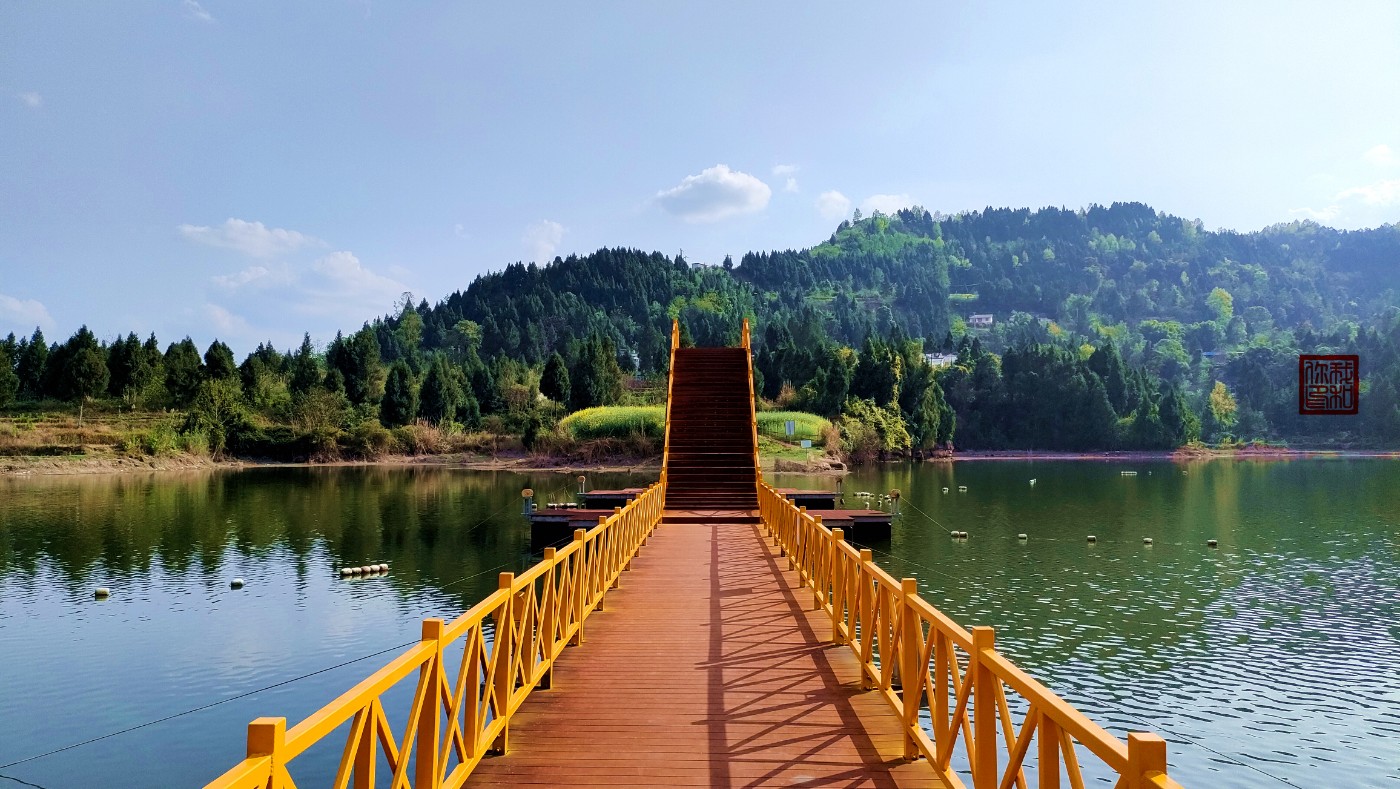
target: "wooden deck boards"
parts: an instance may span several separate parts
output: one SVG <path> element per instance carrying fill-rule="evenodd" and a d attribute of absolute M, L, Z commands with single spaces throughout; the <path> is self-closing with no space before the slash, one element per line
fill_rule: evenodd
<path fill-rule="evenodd" d="M 811 609 L 811 592 L 797 588 L 795 577 L 751 523 L 681 524 L 663 524 L 606 601 L 606 609 L 587 620 L 584 645 L 566 650 L 556 664 L 553 690 L 534 692 L 511 721 L 509 754 L 484 760 L 469 779 L 468 786 L 750 787 L 763 786 L 942 787 L 925 762 L 904 762 L 899 721 L 877 694 L 859 692 L 856 660 L 846 648 L 829 645 L 830 619 Z"/>

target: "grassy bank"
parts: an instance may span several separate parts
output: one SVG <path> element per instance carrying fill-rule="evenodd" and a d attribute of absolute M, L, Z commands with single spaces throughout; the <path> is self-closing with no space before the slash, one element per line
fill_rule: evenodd
<path fill-rule="evenodd" d="M 520 435 L 418 424 L 388 429 L 373 420 L 363 420 L 348 428 L 250 422 L 224 438 L 224 452 L 215 452 L 213 438 L 205 431 L 189 425 L 186 413 L 175 411 L 133 411 L 99 405 L 82 410 L 60 403 L 48 403 L 0 413 L 0 470 L 21 474 L 36 470 L 79 471 L 199 467 L 218 462 L 320 463 L 437 460 L 468 466 L 494 467 L 501 462 L 538 468 L 645 464 L 660 459 L 664 440 L 665 406 L 620 406 L 585 409 L 565 417 L 555 426 L 540 431 L 527 449 Z M 759 412 L 760 454 L 765 466 L 777 461 L 800 463 L 821 458 L 836 432 L 827 419 L 796 411 Z M 787 420 L 795 422 L 795 435 L 788 440 L 784 428 Z M 810 450 L 799 446 L 804 438 L 814 442 Z"/>

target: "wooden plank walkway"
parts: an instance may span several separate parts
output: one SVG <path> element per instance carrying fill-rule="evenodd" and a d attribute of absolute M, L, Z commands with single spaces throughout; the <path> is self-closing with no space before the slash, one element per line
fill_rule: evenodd
<path fill-rule="evenodd" d="M 511 720 L 508 755 L 485 759 L 468 780 L 467 786 L 751 787 L 764 786 L 942 787 L 925 762 L 904 762 L 899 720 L 876 693 L 859 691 L 856 659 L 847 648 L 830 645 L 830 618 L 812 609 L 811 597 L 753 523 L 663 523 L 606 601 L 608 607 L 586 621 L 584 645 L 567 649 L 555 665 L 553 689 L 534 692 Z"/>

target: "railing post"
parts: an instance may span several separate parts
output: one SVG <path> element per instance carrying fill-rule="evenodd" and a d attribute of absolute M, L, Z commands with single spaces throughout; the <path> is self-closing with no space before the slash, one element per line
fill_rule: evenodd
<path fill-rule="evenodd" d="M 824 599 L 828 596 L 827 583 L 829 579 L 829 575 L 823 566 L 823 561 L 830 552 L 830 541 L 828 537 L 819 545 L 815 547 L 809 545 L 807 553 L 808 571 L 808 576 L 813 592 L 813 609 L 820 609 Z M 815 539 L 821 539 L 822 517 L 813 515 L 812 519 L 814 526 L 810 535 Z"/>
<path fill-rule="evenodd" d="M 1128 755 L 1128 773 L 1126 777 L 1126 789 L 1147 789 L 1150 785 L 1148 780 L 1153 774 L 1167 774 L 1167 752 L 1165 740 L 1156 734 L 1133 732 L 1127 735 Z"/>
<path fill-rule="evenodd" d="M 577 627 L 572 643 L 580 646 L 584 640 L 584 622 L 588 593 L 586 551 L 587 546 L 585 542 L 586 532 L 582 529 L 576 529 L 574 533 L 574 542 L 578 545 L 574 555 L 574 614 Z"/>
<path fill-rule="evenodd" d="M 869 656 L 873 654 L 873 642 L 874 634 L 869 626 L 873 618 L 872 611 L 871 587 L 867 573 L 867 566 L 873 562 L 873 552 L 869 549 L 860 549 L 856 580 L 858 585 L 856 606 L 858 613 L 852 620 L 860 622 L 860 643 L 861 649 L 857 659 L 861 662 L 860 681 L 860 690 L 868 690 L 873 687 L 866 669 L 866 662 Z"/>
<path fill-rule="evenodd" d="M 420 687 L 426 696 L 421 702 L 415 742 L 415 768 L 414 789 L 437 789 L 440 785 L 440 771 L 438 761 L 438 747 L 441 734 L 441 695 L 438 683 L 441 667 L 445 622 L 439 618 L 429 618 L 422 621 L 421 641 L 434 644 L 435 654 L 420 672 Z"/>
<path fill-rule="evenodd" d="M 1060 789 L 1060 727 L 1054 719 L 1042 710 L 1036 735 L 1038 748 L 1037 759 L 1038 789 Z"/>
<path fill-rule="evenodd" d="M 544 549 L 543 561 L 549 565 L 543 576 L 545 597 L 543 604 L 541 628 L 545 649 L 544 669 L 538 687 L 542 689 L 552 689 L 552 668 L 556 653 L 556 636 L 558 624 L 558 608 L 560 604 L 558 590 L 558 567 L 556 559 L 556 548 L 548 547 Z"/>
<path fill-rule="evenodd" d="M 997 786 L 998 742 L 998 714 L 996 690 L 994 684 L 998 682 L 989 665 L 983 658 L 983 654 L 995 648 L 995 629 L 986 625 L 970 628 L 973 642 L 970 657 L 970 669 L 973 675 L 973 700 L 975 760 L 972 769 L 975 789 L 991 789 Z"/>
<path fill-rule="evenodd" d="M 832 529 L 831 552 L 831 576 L 832 580 L 830 598 L 832 609 L 832 643 L 837 644 L 846 643 L 841 631 L 844 618 L 844 584 L 842 554 L 841 546 L 844 541 L 844 532 L 841 528 Z"/>
<path fill-rule="evenodd" d="M 618 542 L 618 549 L 619 553 L 626 556 L 622 569 L 624 571 L 630 571 L 631 567 L 631 549 L 623 535 L 617 535 L 617 537 L 622 537 L 624 541 Z M 623 528 L 622 508 L 614 507 L 614 514 L 617 519 L 617 528 Z M 613 588 L 620 588 L 620 574 L 618 579 L 614 584 Z"/>
<path fill-rule="evenodd" d="M 282 717 L 260 717 L 251 722 L 248 727 L 246 756 L 249 758 L 270 757 L 270 782 L 268 786 L 272 789 L 280 789 L 283 785 L 280 776 L 285 768 L 283 752 L 285 741 L 286 719 Z"/>
<path fill-rule="evenodd" d="M 925 668 L 920 666 L 922 631 L 920 619 L 913 603 L 918 591 L 917 579 L 912 578 L 902 578 L 900 593 L 900 633 L 897 665 L 900 671 L 901 699 L 903 704 L 904 742 L 904 758 L 915 759 L 919 756 L 918 744 L 913 734 L 919 727 L 919 708 L 923 693 Z"/>
<path fill-rule="evenodd" d="M 511 696 L 514 688 L 513 641 L 514 624 L 513 595 L 514 573 L 504 572 L 499 575 L 498 588 L 507 592 L 506 599 L 496 614 L 493 659 L 495 663 L 495 684 L 496 712 L 502 719 L 503 724 L 500 732 L 489 750 L 493 753 L 502 754 L 507 753 Z"/>

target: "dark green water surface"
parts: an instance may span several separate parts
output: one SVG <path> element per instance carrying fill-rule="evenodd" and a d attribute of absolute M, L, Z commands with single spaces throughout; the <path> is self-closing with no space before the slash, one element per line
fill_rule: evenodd
<path fill-rule="evenodd" d="M 993 624 L 1001 651 L 1112 731 L 1156 730 L 1170 741 L 1171 772 L 1187 787 L 1283 786 L 1265 772 L 1303 786 L 1400 786 L 1400 463 L 1386 459 L 1192 464 L 998 461 L 859 470 L 842 482 L 847 506 L 858 506 L 855 491 L 904 491 L 890 542 L 874 544 L 877 559 L 897 576 L 916 576 L 926 597 L 965 625 Z M 0 773 L 44 786 L 199 786 L 241 758 L 247 721 L 262 714 L 301 718 L 361 679 L 418 636 L 421 617 L 454 616 L 496 587 L 496 574 L 532 564 L 519 490 L 533 486 L 544 500 L 569 500 L 574 477 L 417 468 L 285 468 L 196 474 L 0 480 L 0 766 Z M 388 561 L 393 571 L 383 578 L 342 581 L 336 567 Z M 38 758 L 49 751 L 222 700 L 223 704 Z M 646 477 L 593 474 L 590 488 L 645 484 Z M 781 476 L 778 484 L 830 488 L 832 479 Z M 330 752 L 305 757 L 307 770 L 335 766 Z M 111 599 L 93 601 L 96 586 L 111 587 Z M 970 532 L 966 542 L 948 539 L 953 529 Z"/>

